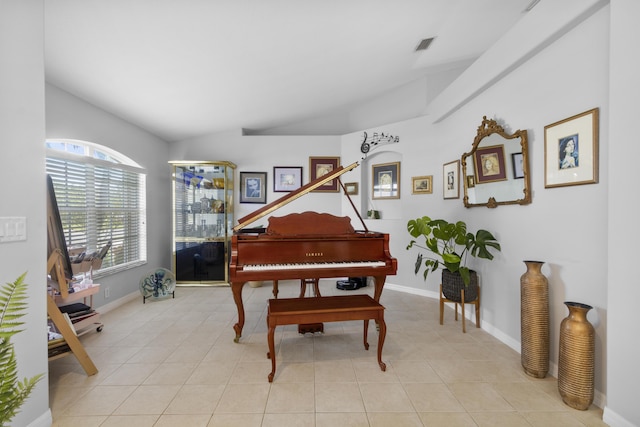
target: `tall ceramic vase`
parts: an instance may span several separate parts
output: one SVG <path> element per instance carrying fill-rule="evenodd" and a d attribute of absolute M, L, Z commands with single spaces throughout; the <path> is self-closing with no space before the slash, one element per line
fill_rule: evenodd
<path fill-rule="evenodd" d="M 524 261 L 528 270 L 520 277 L 521 305 L 521 362 L 526 374 L 536 378 L 543 378 L 547 375 L 549 368 L 549 300 L 548 281 L 541 271 L 544 262 L 536 261 Z"/>
<path fill-rule="evenodd" d="M 594 394 L 595 344 L 595 331 L 593 325 L 587 320 L 587 313 L 592 307 L 585 304 L 574 302 L 564 302 L 569 310 L 569 315 L 561 321 L 558 369 L 558 386 L 559 392 L 565 404 L 575 409 L 587 410 L 593 401 Z"/>

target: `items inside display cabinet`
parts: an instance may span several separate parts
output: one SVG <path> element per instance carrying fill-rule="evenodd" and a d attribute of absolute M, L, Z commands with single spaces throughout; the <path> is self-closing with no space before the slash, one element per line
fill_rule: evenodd
<path fill-rule="evenodd" d="M 174 189 L 174 243 L 173 247 L 174 257 L 173 267 L 177 284 L 201 284 L 226 282 L 228 273 L 226 255 L 233 222 L 233 176 L 235 165 L 229 162 L 169 162 L 173 165 Z"/>

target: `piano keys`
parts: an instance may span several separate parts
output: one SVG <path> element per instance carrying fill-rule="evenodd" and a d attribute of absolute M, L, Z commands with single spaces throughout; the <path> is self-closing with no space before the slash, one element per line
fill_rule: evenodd
<path fill-rule="evenodd" d="M 380 261 L 354 261 L 352 262 L 307 263 L 270 264 L 248 265 L 244 265 L 244 271 L 261 271 L 284 270 L 298 270 L 296 269 L 305 270 L 312 269 L 335 268 L 375 267 L 384 267 L 386 262 Z"/>

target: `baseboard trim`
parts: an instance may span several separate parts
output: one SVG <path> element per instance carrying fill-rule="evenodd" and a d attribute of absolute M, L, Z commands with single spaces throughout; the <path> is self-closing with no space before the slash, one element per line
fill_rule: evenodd
<path fill-rule="evenodd" d="M 52 413 L 50 409 L 46 409 L 48 410 L 46 411 L 33 421 L 27 425 L 29 426 L 27 427 L 51 427 L 53 422 L 52 415 Z"/>

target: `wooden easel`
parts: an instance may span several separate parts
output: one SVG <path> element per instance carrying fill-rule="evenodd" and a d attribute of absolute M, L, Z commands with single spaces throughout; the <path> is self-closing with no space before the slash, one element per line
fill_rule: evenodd
<path fill-rule="evenodd" d="M 68 352 L 52 356 L 50 360 L 66 355 L 72 352 L 83 368 L 88 376 L 96 374 L 98 370 L 89 356 L 72 327 L 67 321 L 51 295 L 47 292 L 47 311 L 49 316 L 63 337 L 69 348 Z M 64 279 L 64 268 L 62 262 L 62 254 L 59 249 L 55 249 L 49 258 L 47 264 L 47 272 L 51 272 L 54 268 L 59 281 L 64 281 L 60 284 L 59 289 L 62 298 L 66 298 L 69 296 L 68 285 Z"/>

